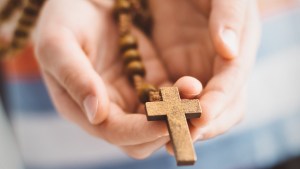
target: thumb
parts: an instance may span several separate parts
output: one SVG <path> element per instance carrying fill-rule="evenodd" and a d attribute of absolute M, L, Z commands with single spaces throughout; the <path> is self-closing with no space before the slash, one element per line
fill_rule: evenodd
<path fill-rule="evenodd" d="M 196 97 L 197 96 L 199 96 L 202 91 L 203 88 L 201 82 L 197 79 L 193 77 L 189 76 L 183 76 L 175 82 L 174 86 L 177 87 L 178 87 L 181 97 L 185 99 L 192 99 Z"/>
<path fill-rule="evenodd" d="M 42 36 L 42 38 L 38 39 L 37 46 L 37 57 L 41 67 L 55 79 L 62 88 L 64 88 L 73 100 L 81 109 L 86 115 L 91 124 L 98 124 L 105 120 L 106 118 L 109 107 L 109 101 L 104 82 L 94 69 L 88 58 L 83 51 L 74 36 L 68 32 L 64 32 L 60 34 L 49 34 Z"/>
<path fill-rule="evenodd" d="M 212 7 L 209 24 L 210 26 L 210 30 L 214 45 L 217 52 L 220 56 L 226 59 L 232 59 L 238 56 L 242 29 L 243 29 L 246 15 L 246 9 L 248 5 L 249 0 L 212 0 Z"/>

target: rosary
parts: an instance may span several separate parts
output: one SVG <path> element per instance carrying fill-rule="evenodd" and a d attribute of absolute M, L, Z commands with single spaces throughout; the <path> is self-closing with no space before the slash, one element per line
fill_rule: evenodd
<path fill-rule="evenodd" d="M 149 83 L 145 82 L 144 78 L 146 73 L 138 50 L 138 43 L 135 37 L 130 33 L 130 27 L 134 22 L 138 28 L 143 29 L 146 34 L 150 34 L 151 30 L 151 20 L 147 6 L 147 0 L 117 0 L 115 4 L 115 11 L 116 17 L 119 27 L 120 38 L 119 39 L 120 54 L 123 58 L 129 80 L 132 82 L 137 91 L 141 103 L 145 103 L 147 117 L 148 121 L 153 121 L 162 120 L 167 121 L 168 128 L 174 151 L 177 163 L 177 165 L 193 165 L 196 160 L 196 156 L 189 130 L 188 124 L 186 119 L 196 118 L 200 118 L 201 109 L 200 104 L 198 99 L 189 100 L 185 99 L 181 100 L 179 93 L 178 88 L 174 87 L 164 87 L 159 90 L 154 87 Z"/>
<path fill-rule="evenodd" d="M 145 34 L 150 35 L 151 33 L 151 18 L 150 11 L 148 8 L 147 0 L 115 0 L 115 4 L 114 17 L 118 24 L 119 30 L 119 41 L 120 55 L 124 61 L 127 77 L 137 92 L 140 102 L 145 104 L 146 114 L 148 121 L 155 121 L 162 120 L 167 122 L 167 124 L 177 163 L 177 165 L 193 165 L 196 160 L 196 156 L 187 121 L 187 119 L 195 118 L 199 118 L 201 113 L 201 107 L 198 99 L 189 100 L 180 98 L 179 92 L 177 87 L 165 87 L 158 89 L 144 80 L 146 73 L 138 48 L 138 43 L 136 38 L 131 33 L 130 29 L 132 25 L 134 25 L 141 29 Z M 13 39 L 9 46 L 5 47 L 0 47 L 0 58 L 11 54 L 23 48 L 38 17 L 40 11 L 45 0 L 27 0 L 21 16 L 14 33 Z M 0 24 L 9 18 L 14 11 L 22 6 L 22 0 L 9 0 L 7 4 L 1 12 L 0 15 Z"/>

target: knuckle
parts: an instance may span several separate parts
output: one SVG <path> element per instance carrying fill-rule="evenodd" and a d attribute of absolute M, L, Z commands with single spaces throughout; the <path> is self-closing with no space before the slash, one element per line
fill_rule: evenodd
<path fill-rule="evenodd" d="M 59 70 L 59 74 L 62 75 L 62 82 L 64 86 L 69 86 L 73 85 L 76 81 L 77 79 L 78 81 L 79 76 L 72 68 L 64 67 Z"/>
<path fill-rule="evenodd" d="M 60 47 L 59 43 L 61 42 L 62 38 L 63 37 L 58 35 L 60 34 L 50 33 L 46 33 L 43 35 L 41 35 L 41 37 L 38 41 L 37 45 L 36 46 L 36 52 L 37 56 L 43 56 L 45 55 L 54 48 L 59 47 Z"/>
<path fill-rule="evenodd" d="M 92 93 L 93 89 L 93 85 L 92 81 L 87 78 L 87 76 L 82 76 L 81 73 L 71 67 L 65 66 L 60 69 L 58 73 L 59 74 L 62 76 L 62 85 L 66 87 L 69 90 L 75 93 L 76 93 L 80 100 L 83 100 L 88 94 Z"/>
<path fill-rule="evenodd" d="M 246 13 L 247 5 L 247 0 L 233 0 L 229 3 L 226 1 L 220 3 L 220 0 L 216 5 L 219 10 L 220 14 L 222 14 L 223 18 L 226 18 L 226 22 L 224 23 L 228 28 L 237 29 L 241 28 L 242 26 L 241 22 L 242 24 L 244 21 L 244 17 Z"/>
<path fill-rule="evenodd" d="M 52 53 L 60 51 L 65 45 L 68 40 L 70 39 L 71 35 L 71 34 L 66 28 L 62 27 L 57 27 L 55 31 L 54 31 L 50 29 L 46 28 L 38 32 L 38 35 L 36 41 L 35 48 L 35 52 L 37 57 L 46 57 L 46 60 L 44 61 L 52 61 L 49 59 L 52 59 Z"/>

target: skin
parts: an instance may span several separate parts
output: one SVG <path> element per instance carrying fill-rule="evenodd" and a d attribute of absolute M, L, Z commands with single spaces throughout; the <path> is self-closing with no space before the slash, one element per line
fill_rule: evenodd
<path fill-rule="evenodd" d="M 35 35 L 35 42 L 37 58 L 45 81 L 55 106 L 62 116 L 75 123 L 94 136 L 101 138 L 119 147 L 130 156 L 140 159 L 147 157 L 162 146 L 166 145 L 168 151 L 173 154 L 165 122 L 147 122 L 143 106 L 139 103 L 135 91 L 128 81 L 127 77 L 124 73 L 124 65 L 118 54 L 118 33 L 117 26 L 111 17 L 113 1 L 99 0 L 61 0 L 47 2 L 41 15 Z M 154 18 L 153 36 L 149 39 L 135 27 L 131 30 L 138 39 L 140 52 L 147 71 L 146 80 L 158 86 L 169 86 L 173 85 L 179 88 L 182 98 L 199 98 L 203 111 L 202 118 L 191 120 L 190 127 L 194 142 L 199 139 L 205 140 L 214 137 L 227 131 L 241 119 L 244 111 L 245 91 L 246 81 L 254 61 L 259 37 L 259 24 L 255 1 L 244 1 L 232 0 L 225 3 L 220 0 L 187 1 L 181 0 L 151 0 L 150 5 Z M 222 33 L 225 29 L 235 32 L 235 50 L 222 39 Z M 87 97 L 93 98 L 92 106 L 96 107 L 96 113 L 92 117 L 87 115 L 84 102 Z"/>

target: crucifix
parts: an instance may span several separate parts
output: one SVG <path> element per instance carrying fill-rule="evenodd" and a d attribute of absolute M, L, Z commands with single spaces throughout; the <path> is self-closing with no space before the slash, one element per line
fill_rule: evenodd
<path fill-rule="evenodd" d="M 200 118 L 201 108 L 198 99 L 189 100 L 185 99 L 181 100 L 179 94 L 178 88 L 174 87 L 165 87 L 160 89 L 161 96 L 163 101 L 149 102 L 146 103 L 146 107 L 147 117 L 149 121 L 163 120 L 167 121 L 169 131 L 171 140 L 172 140 L 173 148 L 177 162 L 177 165 L 192 165 L 196 161 L 196 157 L 193 145 L 188 126 L 187 119 L 196 118 Z"/>

